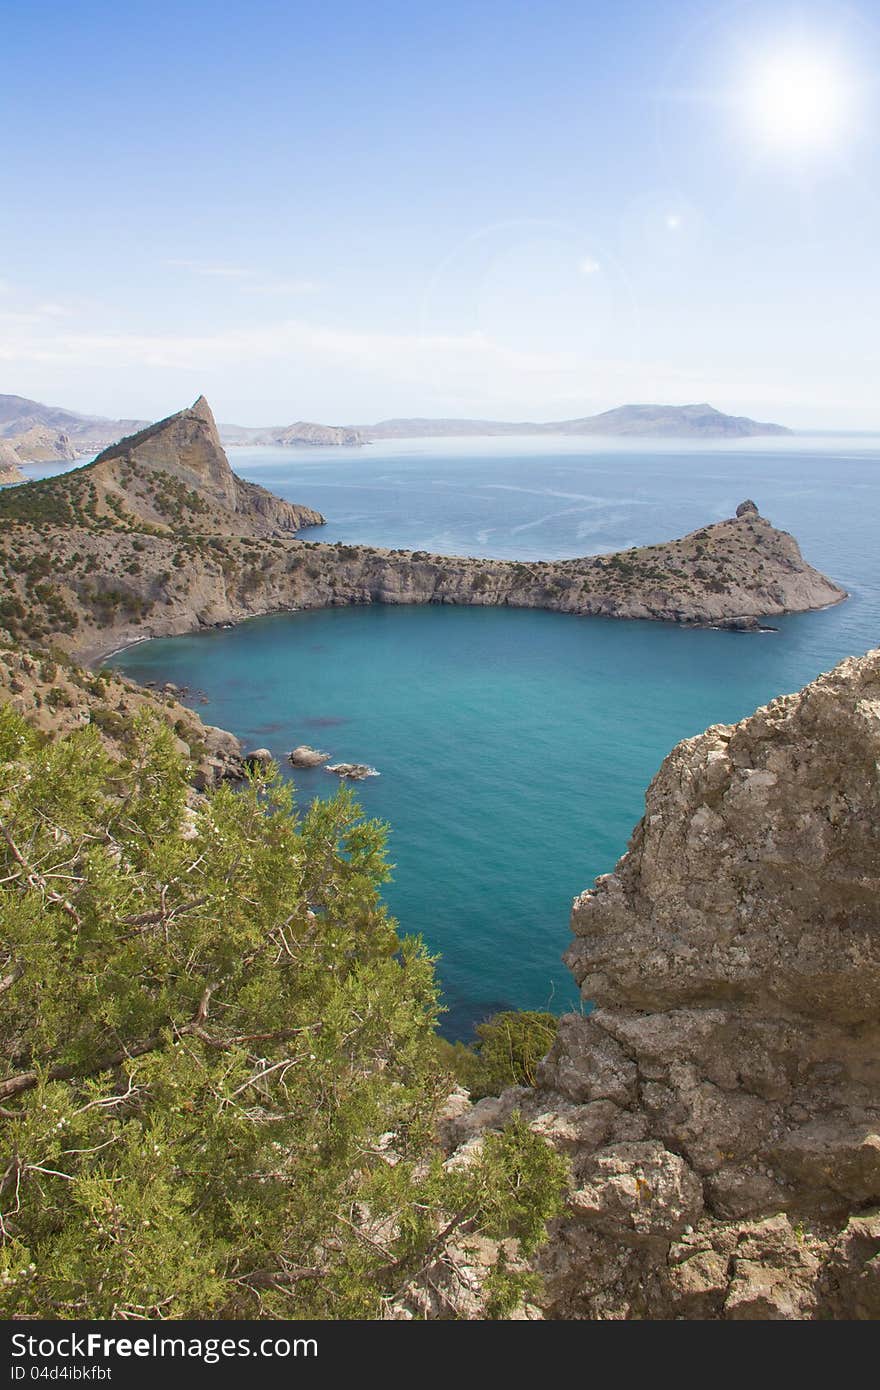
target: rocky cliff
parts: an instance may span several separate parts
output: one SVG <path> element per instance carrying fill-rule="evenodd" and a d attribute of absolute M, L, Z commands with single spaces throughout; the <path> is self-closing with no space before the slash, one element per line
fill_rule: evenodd
<path fill-rule="evenodd" d="M 519 1088 L 480 1103 L 449 1122 L 447 1136 L 464 1162 L 483 1132 L 518 1108 L 548 1140 L 572 1158 L 568 1207 L 541 1258 L 544 1316 L 571 1318 L 877 1318 L 880 1312 L 880 650 L 845 662 L 796 695 L 782 697 L 735 726 L 715 726 L 673 749 L 650 786 L 644 815 L 618 867 L 575 901 L 568 961 L 593 1012 L 566 1016 L 534 1090 Z"/>
<path fill-rule="evenodd" d="M 0 438 L 0 485 L 20 482 L 25 480 L 25 476 L 20 467 L 20 461 L 17 451 L 12 443 Z"/>
<path fill-rule="evenodd" d="M 78 457 L 80 452 L 66 431 L 37 424 L 20 433 L 8 436 L 2 441 L 13 448 L 20 462 L 66 462 L 73 461 Z"/>

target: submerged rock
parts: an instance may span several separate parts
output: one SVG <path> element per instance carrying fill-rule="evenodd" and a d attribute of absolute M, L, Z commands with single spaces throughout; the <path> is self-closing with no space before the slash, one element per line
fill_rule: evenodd
<path fill-rule="evenodd" d="M 742 632 L 755 632 L 764 630 L 756 617 L 750 615 L 733 617 L 722 621 L 717 624 L 718 628 L 725 631 Z"/>
<path fill-rule="evenodd" d="M 711 625 L 718 630 L 742 633 L 765 633 L 779 631 L 776 627 L 761 622 L 757 617 L 750 615 L 743 615 L 721 620 Z"/>

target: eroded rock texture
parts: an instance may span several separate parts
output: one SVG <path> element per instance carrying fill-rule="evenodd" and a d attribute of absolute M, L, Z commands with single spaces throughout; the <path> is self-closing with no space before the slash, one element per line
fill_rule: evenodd
<path fill-rule="evenodd" d="M 645 814 L 617 868 L 575 901 L 572 922 L 575 939 L 566 957 L 593 1012 L 565 1018 L 534 1090 L 514 1089 L 447 1122 L 450 1143 L 471 1143 L 517 1108 L 572 1160 L 572 1185 L 566 1217 L 558 1222 L 540 1260 L 545 1279 L 544 1316 L 571 1318 L 867 1318 L 880 1316 L 880 653 L 844 663 L 797 694 L 778 699 L 734 727 L 716 726 L 672 750 L 649 788 Z"/>

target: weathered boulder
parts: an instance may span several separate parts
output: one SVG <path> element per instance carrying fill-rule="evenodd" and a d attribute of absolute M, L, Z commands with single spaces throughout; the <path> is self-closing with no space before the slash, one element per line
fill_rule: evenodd
<path fill-rule="evenodd" d="M 299 745 L 288 754 L 288 762 L 295 767 L 307 768 L 320 766 L 328 761 L 330 755 L 307 745 Z"/>
<path fill-rule="evenodd" d="M 566 1211 L 539 1256 L 545 1317 L 762 1319 L 869 1318 L 880 1316 L 880 743 L 880 651 L 845 662 L 797 694 L 777 699 L 734 727 L 716 726 L 672 750 L 648 790 L 645 812 L 620 863 L 574 902 L 569 962 L 593 1012 L 563 1018 L 554 1046 L 538 1070 L 538 1083 L 457 1115 L 456 1131 L 472 1145 L 517 1107 L 533 1128 L 571 1158 L 572 1183 Z"/>
<path fill-rule="evenodd" d="M 271 766 L 274 761 L 271 751 L 265 748 L 260 748 L 247 752 L 244 756 L 244 762 L 247 767 L 252 768 L 263 768 Z"/>

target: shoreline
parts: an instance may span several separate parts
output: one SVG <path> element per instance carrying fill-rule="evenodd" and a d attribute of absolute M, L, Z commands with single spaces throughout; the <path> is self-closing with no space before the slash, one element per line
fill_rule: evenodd
<path fill-rule="evenodd" d="M 188 636 L 206 635 L 211 632 L 237 628 L 257 619 L 342 608 L 395 607 L 420 608 L 454 607 L 469 608 L 493 608 L 527 612 L 545 612 L 562 616 L 604 621 L 658 624 L 682 630 L 725 632 L 731 636 L 756 636 L 775 631 L 771 626 L 739 630 L 714 622 L 682 622 L 650 616 L 631 617 L 609 613 L 575 612 L 547 607 L 512 605 L 449 604 L 425 602 L 408 604 L 380 603 L 321 604 L 308 607 L 279 607 L 251 613 L 239 618 L 206 624 L 200 623 L 183 630 L 147 634 L 122 642 L 106 653 L 102 651 L 92 658 L 87 654 L 77 658 L 88 669 L 105 663 L 114 656 L 145 642 Z M 758 619 L 800 616 L 805 612 L 819 613 L 838 606 L 852 597 L 846 590 L 837 598 L 809 610 L 783 610 L 775 614 L 755 615 Z"/>

